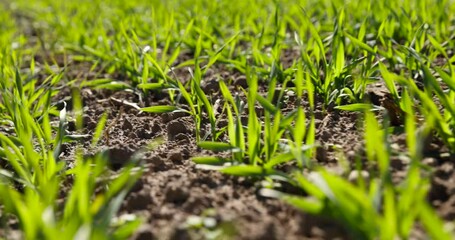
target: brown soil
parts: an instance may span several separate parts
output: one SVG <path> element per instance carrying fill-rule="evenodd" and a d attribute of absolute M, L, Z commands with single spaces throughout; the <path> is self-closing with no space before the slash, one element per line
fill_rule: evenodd
<path fill-rule="evenodd" d="M 127 103 L 137 103 L 140 107 L 168 103 L 164 94 L 152 94 L 141 101 L 136 93 L 126 92 L 99 91 L 83 89 L 82 94 L 85 108 L 84 133 L 92 134 L 98 120 L 103 112 L 107 111 L 109 115 L 106 132 L 103 136 L 99 149 L 87 150 L 90 154 L 105 148 L 109 150 L 112 169 L 116 170 L 122 167 L 136 151 L 159 139 L 164 140 L 162 144 L 153 150 L 146 153 L 143 160 L 146 171 L 124 202 L 120 215 L 132 213 L 144 218 L 144 223 L 133 238 L 138 239 L 204 239 L 219 231 L 233 239 L 351 239 L 349 233 L 339 224 L 329 220 L 307 215 L 288 205 L 275 199 L 264 198 L 257 193 L 261 186 L 258 179 L 230 177 L 215 171 L 200 169 L 189 159 L 194 156 L 213 154 L 196 148 L 194 124 L 191 117 L 181 113 L 152 114 L 140 112 Z M 329 109 L 322 111 L 322 103 L 318 101 L 315 113 L 316 121 L 318 146 L 316 159 L 317 163 L 338 174 L 347 177 L 355 167 L 356 158 L 364 159 L 362 133 L 360 114 Z M 424 163 L 432 167 L 432 183 L 428 199 L 446 220 L 453 220 L 455 215 L 455 184 L 451 180 L 455 176 L 453 158 L 436 138 L 428 143 L 425 154 Z M 404 178 L 409 159 L 398 154 L 392 157 L 394 180 L 398 183 Z M 397 151 L 405 151 L 405 137 L 398 122 L 397 131 L 390 137 L 393 149 Z M 210 83 L 218 78 L 212 74 L 203 85 L 205 91 L 212 92 L 214 97 L 220 95 L 215 84 Z M 224 72 L 216 76 L 226 75 L 231 77 L 234 85 L 246 87 L 238 73 L 229 74 Z M 69 159 L 73 157 L 73 145 L 67 145 L 61 157 Z M 372 100 L 379 104 L 383 104 L 385 97 L 372 92 Z M 206 227 L 194 227 L 189 223 L 195 219 L 206 222 Z M 374 166 L 369 166 L 367 161 L 362 161 L 365 167 L 372 170 L 370 174 L 374 174 Z M 292 109 L 292 104 L 283 104 L 284 111 Z M 61 96 L 67 95 L 62 91 Z"/>
<path fill-rule="evenodd" d="M 135 152 L 151 143 L 156 139 L 162 138 L 164 142 L 155 149 L 145 154 L 144 161 L 146 169 L 145 173 L 124 202 L 121 214 L 134 213 L 145 219 L 144 224 L 136 235 L 136 239 L 171 239 L 206 238 L 208 233 L 217 229 L 238 239 L 291 239 L 314 238 L 332 239 L 336 237 L 345 238 L 347 233 L 337 224 L 328 220 L 306 215 L 278 200 L 261 197 L 258 192 L 261 186 L 257 180 L 226 176 L 215 171 L 200 169 L 189 159 L 193 156 L 211 154 L 198 149 L 194 137 L 194 128 L 191 116 L 179 113 L 154 114 L 142 113 L 120 101 L 140 102 L 136 94 L 124 92 L 96 91 L 85 89 L 82 92 L 84 105 L 88 107 L 85 111 L 84 133 L 92 134 L 98 120 L 104 111 L 108 111 L 107 134 L 103 135 L 99 149 L 86 150 L 88 155 L 103 149 L 109 151 L 111 167 L 115 170 L 121 168 Z M 186 222 L 195 216 L 201 216 L 216 223 L 215 227 L 200 229 L 190 228 Z M 70 160 L 74 155 L 72 144 L 67 144 L 61 157 Z M 145 105 L 162 101 L 153 97 L 145 99 Z M 345 117 L 333 115 L 337 122 Z M 333 123 L 326 118 L 325 125 Z M 327 158 L 323 161 L 333 162 L 335 160 Z M 70 130 L 76 130 L 71 128 L 74 124 L 69 123 Z"/>

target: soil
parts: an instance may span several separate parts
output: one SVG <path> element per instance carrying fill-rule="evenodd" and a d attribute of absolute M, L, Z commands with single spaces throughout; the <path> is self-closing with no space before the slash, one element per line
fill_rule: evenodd
<path fill-rule="evenodd" d="M 261 186 L 257 179 L 241 178 L 224 175 L 216 171 L 200 169 L 189 159 L 194 156 L 213 154 L 197 148 L 195 140 L 194 125 L 191 117 L 181 113 L 149 114 L 138 111 L 123 102 L 137 103 L 139 99 L 136 94 L 126 92 L 98 91 L 83 89 L 82 94 L 85 108 L 84 133 L 92 134 L 99 118 L 104 111 L 109 111 L 107 133 L 103 135 L 100 146 L 96 149 L 86 148 L 86 154 L 92 154 L 102 150 L 109 150 L 111 169 L 118 170 L 128 161 L 135 152 L 159 139 L 164 141 L 156 148 L 146 153 L 143 160 L 146 171 L 140 180 L 133 188 L 123 204 L 121 215 L 133 213 L 145 219 L 144 224 L 133 238 L 138 239 L 192 239 L 206 238 L 210 228 L 199 229 L 188 226 L 188 220 L 198 216 L 215 221 L 217 229 L 238 239 L 283 239 L 322 238 L 320 239 L 345 238 L 346 233 L 340 225 L 329 220 L 307 215 L 278 200 L 261 197 L 258 192 Z M 74 155 L 74 144 L 66 144 L 61 158 L 70 162 Z M 152 95 L 144 100 L 144 106 L 168 101 L 164 99 L 155 99 Z M 70 121 L 69 130 L 75 131 L 74 126 Z M 326 118 L 326 125 L 332 123 Z M 327 158 L 323 161 L 335 161 Z M 67 104 L 70 111 L 72 104 Z M 61 92 L 62 97 L 68 93 Z M 338 121 L 341 117 L 334 117 Z"/>
<path fill-rule="evenodd" d="M 181 113 L 152 114 L 141 112 L 128 103 L 137 103 L 140 107 L 170 103 L 164 94 L 152 94 L 144 99 L 132 92 L 82 89 L 84 107 L 84 134 L 92 134 L 102 113 L 107 111 L 109 115 L 106 132 L 103 137 L 98 148 L 87 150 L 88 155 L 104 149 L 109 151 L 111 168 L 118 171 L 131 157 L 137 151 L 160 139 L 163 141 L 154 149 L 146 152 L 143 161 L 146 171 L 124 202 L 120 215 L 135 214 L 144 219 L 144 223 L 132 239 L 205 239 L 220 231 L 231 238 L 240 239 L 351 239 L 349 233 L 340 224 L 330 220 L 308 215 L 278 200 L 262 197 L 259 193 L 261 185 L 257 179 L 233 177 L 221 174 L 217 171 L 200 169 L 189 159 L 194 156 L 214 154 L 201 150 L 196 146 L 194 124 L 191 116 Z M 332 108 L 324 109 L 320 98 L 318 102 L 315 111 L 318 147 L 315 161 L 330 171 L 348 178 L 353 178 L 353 170 L 360 157 L 365 168 L 370 169 L 370 174 L 374 174 L 374 168 L 364 159 L 361 114 L 336 110 Z M 436 138 L 428 140 L 423 162 L 431 167 L 431 187 L 428 197 L 429 201 L 443 218 L 450 221 L 455 219 L 455 185 L 452 180 L 455 176 L 453 158 Z M 221 76 L 229 77 L 233 83 L 232 91 L 241 87 L 247 88 L 239 73 L 221 70 L 220 74 L 212 73 L 207 76 L 203 84 L 204 91 L 211 93 L 214 99 L 220 96 L 219 90 L 213 82 Z M 404 178 L 409 161 L 406 157 L 397 154 L 392 157 L 393 179 L 397 184 Z M 402 123 L 398 120 L 394 123 L 396 130 L 390 137 L 393 149 L 397 152 L 405 150 L 405 136 L 402 132 Z M 373 103 L 386 107 L 387 93 L 379 85 L 369 94 Z M 67 145 L 61 157 L 69 160 L 74 156 L 73 145 Z M 284 112 L 292 110 L 293 104 L 283 103 Z M 208 222 L 205 227 L 195 226 L 191 221 Z M 420 231 L 416 230 L 415 238 L 425 237 Z M 70 95 L 63 90 L 61 97 Z M 223 121 L 219 121 L 219 127 L 223 126 Z M 262 86 L 262 92 L 266 91 L 266 87 Z"/>

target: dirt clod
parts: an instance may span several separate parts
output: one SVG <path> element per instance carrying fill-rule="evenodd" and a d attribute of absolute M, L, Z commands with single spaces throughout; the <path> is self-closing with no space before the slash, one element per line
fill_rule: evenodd
<path fill-rule="evenodd" d="M 171 184 L 171 185 L 167 187 L 165 195 L 165 200 L 169 202 L 176 203 L 180 203 L 180 204 L 186 201 L 189 196 L 189 194 L 187 190 L 180 186 L 176 184 Z"/>
<path fill-rule="evenodd" d="M 127 209 L 130 211 L 145 209 L 150 205 L 153 203 L 151 196 L 146 192 L 142 191 L 140 192 L 133 192 L 128 198 L 126 209 Z"/>
<path fill-rule="evenodd" d="M 170 153 L 168 159 L 174 163 L 177 164 L 181 164 L 183 159 L 182 156 L 181 152 L 179 151 L 175 151 Z"/>
<path fill-rule="evenodd" d="M 167 126 L 167 131 L 168 141 L 173 141 L 175 140 L 177 135 L 180 134 L 184 134 L 188 132 L 188 128 L 187 127 L 184 123 L 177 121 L 171 121 Z"/>

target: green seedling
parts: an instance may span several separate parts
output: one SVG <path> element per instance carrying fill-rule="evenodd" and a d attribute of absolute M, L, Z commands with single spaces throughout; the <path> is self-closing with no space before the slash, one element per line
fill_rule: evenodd
<path fill-rule="evenodd" d="M 387 142 L 386 132 L 381 128 L 371 112 L 367 112 L 365 121 L 366 127 L 365 137 L 367 156 L 371 162 L 378 165 L 378 178 L 369 177 L 366 190 L 364 188 L 366 179 L 358 179 L 364 183 L 356 186 L 341 178 L 321 169 L 306 176 L 299 172 L 294 173 L 291 177 L 295 185 L 303 189 L 310 197 L 305 197 L 283 193 L 269 189 L 264 189 L 260 192 L 266 196 L 280 198 L 307 213 L 320 215 L 337 220 L 350 230 L 351 237 L 362 239 L 373 239 L 378 237 L 381 239 L 408 238 L 412 229 L 417 221 L 422 222 L 429 236 L 439 239 L 451 239 L 450 234 L 445 230 L 441 221 L 434 218 L 436 214 L 428 208 L 428 204 L 425 200 L 428 189 L 428 179 L 422 178 L 421 171 L 418 163 L 421 151 L 420 144 L 414 134 L 417 134 L 412 108 L 408 107 L 406 114 L 406 130 L 408 134 L 407 142 L 412 160 L 411 166 L 407 172 L 408 176 L 400 185 L 396 186 L 392 183 L 389 167 L 390 163 L 390 152 Z M 405 100 L 409 102 L 410 98 L 406 95 Z M 435 219 L 433 223 L 430 219 Z"/>

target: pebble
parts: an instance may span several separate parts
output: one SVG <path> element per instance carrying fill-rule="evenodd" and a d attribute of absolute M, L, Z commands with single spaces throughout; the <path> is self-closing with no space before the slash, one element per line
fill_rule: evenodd
<path fill-rule="evenodd" d="M 369 173 L 367 171 L 363 170 L 359 171 L 358 170 L 355 170 L 351 171 L 348 177 L 348 179 L 351 183 L 355 183 L 359 178 L 360 177 L 362 177 L 366 184 L 367 183 L 368 183 L 370 179 Z"/>

